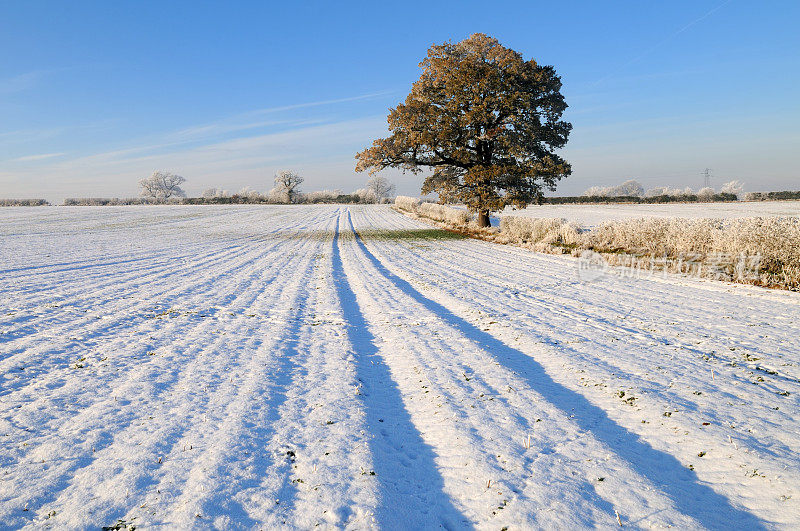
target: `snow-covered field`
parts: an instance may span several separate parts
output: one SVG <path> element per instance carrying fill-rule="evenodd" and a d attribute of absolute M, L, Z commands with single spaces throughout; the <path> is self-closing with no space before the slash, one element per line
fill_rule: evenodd
<path fill-rule="evenodd" d="M 215 528 L 332 527 L 369 528 L 574 528 L 657 527 L 741 529 L 800 528 L 800 295 L 676 276 L 640 278 L 614 274 L 581 282 L 574 258 L 539 254 L 480 241 L 456 239 L 382 206 L 203 207 L 9 208 L 0 214 L 0 528 L 92 528 L 119 525 Z"/>
<path fill-rule="evenodd" d="M 544 205 L 532 206 L 522 210 L 507 209 L 498 216 L 505 215 L 550 218 L 565 218 L 587 227 L 591 227 L 606 221 L 653 217 L 710 218 L 735 218 L 765 216 L 800 216 L 800 201 L 764 201 L 760 202 L 699 203 L 635 204 L 603 204 Z"/>

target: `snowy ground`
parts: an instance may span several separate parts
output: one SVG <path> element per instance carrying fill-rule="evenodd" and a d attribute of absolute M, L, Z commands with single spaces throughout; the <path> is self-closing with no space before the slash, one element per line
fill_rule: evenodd
<path fill-rule="evenodd" d="M 650 217 L 715 218 L 731 218 L 765 216 L 800 216 L 800 201 L 765 201 L 759 202 L 693 203 L 643 204 L 610 204 L 604 205 L 588 204 L 531 206 L 523 210 L 506 209 L 499 217 L 505 215 L 550 218 L 565 218 L 587 227 L 591 227 L 605 221 Z"/>
<path fill-rule="evenodd" d="M 97 528 L 123 522 L 143 527 L 252 528 L 294 527 L 407 528 L 560 528 L 628 526 L 733 529 L 800 527 L 800 295 L 690 278 L 613 275 L 581 282 L 575 260 L 477 241 L 448 238 L 385 207 L 198 207 L 0 209 L 0 527 Z"/>

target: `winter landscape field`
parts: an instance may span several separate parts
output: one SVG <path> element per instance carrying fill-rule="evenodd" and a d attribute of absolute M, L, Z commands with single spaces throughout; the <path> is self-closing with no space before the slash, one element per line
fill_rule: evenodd
<path fill-rule="evenodd" d="M 387 206 L 265 206 L 5 208 L 0 217 L 0 528 L 315 528 L 575 528 L 582 527 L 790 529 L 800 527 L 800 298 L 797 293 L 674 275 L 580 275 L 577 259 L 464 238 L 406 217 Z"/>

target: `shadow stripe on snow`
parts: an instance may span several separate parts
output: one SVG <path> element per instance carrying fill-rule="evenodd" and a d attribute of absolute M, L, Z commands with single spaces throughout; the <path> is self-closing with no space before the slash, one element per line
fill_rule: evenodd
<path fill-rule="evenodd" d="M 659 487 L 661 491 L 673 500 L 677 509 L 709 529 L 723 529 L 743 527 L 750 529 L 764 529 L 765 525 L 760 519 L 748 512 L 732 505 L 728 499 L 700 482 L 696 473 L 683 466 L 674 456 L 657 450 L 611 419 L 605 411 L 589 402 L 584 396 L 558 383 L 549 376 L 543 367 L 531 357 L 509 346 L 465 320 L 459 317 L 440 304 L 423 296 L 409 283 L 388 270 L 368 249 L 356 231 L 348 211 L 348 224 L 354 234 L 357 246 L 387 280 L 492 355 L 497 361 L 518 374 L 545 399 L 569 416 L 582 428 L 604 443 L 637 472 Z"/>
<path fill-rule="evenodd" d="M 340 302 L 348 336 L 354 352 L 358 379 L 365 386 L 361 395 L 367 423 L 376 435 L 368 441 L 380 490 L 375 516 L 380 527 L 387 529 L 446 527 L 472 527 L 469 521 L 457 510 L 444 490 L 444 482 L 436 467 L 434 451 L 422 438 L 403 403 L 401 394 L 385 363 L 372 361 L 381 355 L 345 273 L 341 256 L 339 239 L 341 220 L 340 216 L 334 233 L 332 253 L 332 270 L 336 294 Z M 417 499 L 409 498 L 411 493 L 417 494 Z M 439 521 L 435 525 L 431 517 L 437 517 Z"/>

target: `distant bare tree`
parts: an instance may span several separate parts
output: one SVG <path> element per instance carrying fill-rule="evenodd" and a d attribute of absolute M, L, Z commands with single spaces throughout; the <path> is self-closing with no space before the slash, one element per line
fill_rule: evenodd
<path fill-rule="evenodd" d="M 207 189 L 203 192 L 202 197 L 207 199 L 216 198 L 222 198 L 230 196 L 227 190 L 219 189 L 215 188 L 217 187 L 212 187 Z"/>
<path fill-rule="evenodd" d="M 304 181 L 303 177 L 292 171 L 288 170 L 279 170 L 276 174 L 274 179 L 275 187 L 270 193 L 271 195 L 276 194 L 281 194 L 285 197 L 286 202 L 293 203 L 299 192 L 299 185 Z"/>
<path fill-rule="evenodd" d="M 367 190 L 371 191 L 378 201 L 393 196 L 395 193 L 395 185 L 384 177 L 379 176 L 375 176 L 367 181 Z"/>
<path fill-rule="evenodd" d="M 169 172 L 161 171 L 154 171 L 150 177 L 140 180 L 139 185 L 141 188 L 141 196 L 154 199 L 166 199 L 172 197 L 185 197 L 186 195 L 180 185 L 187 180 L 183 177 Z"/>

